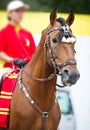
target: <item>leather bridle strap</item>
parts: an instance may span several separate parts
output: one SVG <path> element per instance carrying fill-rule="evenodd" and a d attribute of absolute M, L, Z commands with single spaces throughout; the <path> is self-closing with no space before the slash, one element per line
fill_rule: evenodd
<path fill-rule="evenodd" d="M 61 68 L 68 65 L 76 65 L 77 64 L 76 60 L 70 60 L 60 65 L 59 68 Z"/>
<path fill-rule="evenodd" d="M 56 63 L 55 59 L 53 55 L 52 49 L 50 43 L 50 38 L 49 34 L 54 31 L 57 31 L 63 29 L 63 27 L 58 27 L 54 28 L 48 31 L 46 40 L 44 44 L 44 46 L 47 50 L 48 48 L 51 56 L 51 61 L 53 66 L 55 70 L 56 75 L 57 73 L 57 69 L 58 69 L 60 73 L 61 69 L 62 68 L 65 66 L 70 65 L 76 65 L 77 64 L 76 60 L 70 60 L 66 62 L 65 62 L 62 64 L 58 66 Z M 58 75 L 63 75 L 61 73 Z"/>
<path fill-rule="evenodd" d="M 56 28 L 52 28 L 52 29 L 48 31 L 47 35 L 49 35 L 51 32 L 61 30 L 64 28 L 62 27 L 54 27 Z"/>
<path fill-rule="evenodd" d="M 42 118 L 42 123 L 41 130 L 45 130 L 45 126 L 46 120 L 47 119 L 49 114 L 52 110 L 53 109 L 55 104 L 57 101 L 56 96 L 55 99 L 51 107 L 48 111 L 43 112 L 39 107 L 32 97 L 31 96 L 30 94 L 22 82 L 22 70 L 20 70 L 18 80 L 19 87 L 25 95 L 30 104 L 41 114 Z"/>
<path fill-rule="evenodd" d="M 56 76 L 56 73 L 52 74 L 46 78 L 38 78 L 34 77 L 26 72 L 23 68 L 22 70 L 27 76 L 33 80 L 40 81 L 38 82 L 43 82 L 51 80 Z"/>

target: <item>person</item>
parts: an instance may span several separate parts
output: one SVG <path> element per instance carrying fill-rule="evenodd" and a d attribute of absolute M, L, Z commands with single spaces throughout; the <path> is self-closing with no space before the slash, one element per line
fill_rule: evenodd
<path fill-rule="evenodd" d="M 34 53 L 36 48 L 33 36 L 32 36 L 31 32 L 29 32 L 21 27 L 21 24 L 20 26 L 22 19 L 23 21 L 24 13 L 27 9 L 28 11 L 29 6 L 23 3 L 23 2 L 19 0 L 16 0 L 12 1 L 8 4 L 7 9 L 7 17 L 9 21 L 9 22 L 2 30 L 1 28 L 0 35 L 0 60 L 2 60 L 6 63 L 4 63 L 4 67 L 12 67 L 13 64 L 15 68 L 18 66 L 22 67 L 28 62 L 31 60 L 32 56 Z"/>

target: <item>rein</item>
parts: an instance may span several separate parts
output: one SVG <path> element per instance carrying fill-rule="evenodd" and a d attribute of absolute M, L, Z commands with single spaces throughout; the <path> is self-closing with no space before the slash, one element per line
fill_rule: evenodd
<path fill-rule="evenodd" d="M 34 77 L 29 74 L 23 69 L 22 70 L 27 76 L 33 80 L 40 81 L 38 82 L 43 82 L 51 80 L 56 76 L 56 73 L 50 75 L 49 77 L 45 78 L 38 78 Z"/>

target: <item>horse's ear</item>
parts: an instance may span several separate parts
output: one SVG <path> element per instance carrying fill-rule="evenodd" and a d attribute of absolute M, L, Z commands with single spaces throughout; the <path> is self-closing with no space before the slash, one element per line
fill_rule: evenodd
<path fill-rule="evenodd" d="M 53 26 L 56 20 L 57 16 L 57 14 L 56 9 L 53 9 L 50 15 L 50 22 L 52 26 Z"/>
<path fill-rule="evenodd" d="M 73 11 L 70 11 L 68 18 L 66 19 L 66 23 L 70 26 L 73 24 L 75 16 Z"/>

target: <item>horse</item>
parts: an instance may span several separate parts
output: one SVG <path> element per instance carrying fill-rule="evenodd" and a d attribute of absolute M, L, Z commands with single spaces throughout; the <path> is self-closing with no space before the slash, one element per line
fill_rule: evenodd
<path fill-rule="evenodd" d="M 56 96 L 56 87 L 57 75 L 60 75 L 63 86 L 71 86 L 76 83 L 80 76 L 80 74 L 77 68 L 77 63 L 75 57 L 75 52 L 74 45 L 75 47 L 76 38 L 73 34 L 70 28 L 74 21 L 74 13 L 70 12 L 66 20 L 63 18 L 57 18 L 57 13 L 55 9 L 51 12 L 50 17 L 50 23 L 44 31 L 43 31 L 40 42 L 37 48 L 35 53 L 32 58 L 32 59 L 25 67 L 20 70 L 16 85 L 13 94 L 11 102 L 10 113 L 9 126 L 9 130 L 58 130 L 58 126 L 61 118 L 61 114 L 59 105 Z"/>

